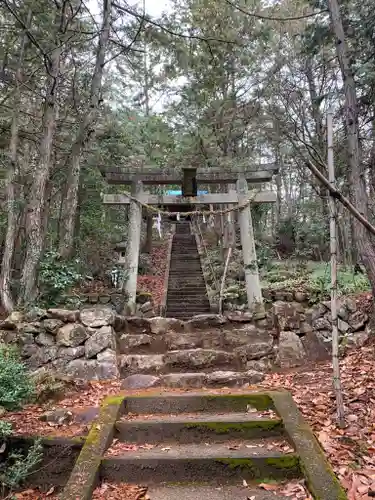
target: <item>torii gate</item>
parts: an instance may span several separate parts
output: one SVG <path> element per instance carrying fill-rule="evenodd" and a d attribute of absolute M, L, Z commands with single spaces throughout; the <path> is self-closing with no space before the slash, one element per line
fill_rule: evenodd
<path fill-rule="evenodd" d="M 256 169 L 238 169 L 225 170 L 218 168 L 203 169 L 197 168 L 183 168 L 181 173 L 171 170 L 166 170 L 158 172 L 151 168 L 146 168 L 129 171 L 118 168 L 102 172 L 109 184 L 131 185 L 131 198 L 124 194 L 104 194 L 103 199 L 103 205 L 130 205 L 129 222 L 129 232 L 130 238 L 126 251 L 126 259 L 128 275 L 124 288 L 128 295 L 130 304 L 134 304 L 136 300 L 137 282 L 142 216 L 142 203 L 155 206 L 166 205 L 175 205 L 178 212 L 178 206 L 185 205 L 207 205 L 218 204 L 222 205 L 245 204 L 239 211 L 239 221 L 245 274 L 248 308 L 253 311 L 263 309 L 263 303 L 258 270 L 250 205 L 246 203 L 249 199 L 248 183 L 257 184 L 270 181 L 279 168 L 273 164 L 260 166 Z M 160 195 L 151 195 L 143 190 L 143 185 L 182 185 L 182 196 Z M 197 189 L 198 183 L 211 184 L 228 184 L 230 188 L 228 193 L 220 193 L 197 195 Z M 260 191 L 255 193 L 252 203 L 271 203 L 276 202 L 276 194 L 271 191 Z M 237 189 L 232 189 L 234 183 Z"/>

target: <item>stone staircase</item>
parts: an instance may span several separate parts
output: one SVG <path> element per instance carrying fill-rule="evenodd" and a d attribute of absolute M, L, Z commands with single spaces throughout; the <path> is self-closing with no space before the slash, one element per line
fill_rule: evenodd
<path fill-rule="evenodd" d="M 169 275 L 166 308 L 166 316 L 169 317 L 185 319 L 195 315 L 209 313 L 210 311 L 210 306 L 207 294 L 206 287 L 196 243 L 195 236 L 191 234 L 190 226 L 189 222 L 178 222 L 176 225 L 176 231 L 173 237 Z"/>
<path fill-rule="evenodd" d="M 299 412 L 290 394 L 285 392 L 202 393 L 168 394 L 154 391 L 139 395 L 111 396 L 103 403 L 98 418 L 93 425 L 60 500 L 91 499 L 91 493 L 99 476 L 104 484 L 117 483 L 140 485 L 148 488 L 147 495 L 153 500 L 196 500 L 203 497 L 207 500 L 275 500 L 285 498 L 282 494 L 275 495 L 273 490 L 278 483 L 294 479 L 306 480 L 313 498 L 325 500 L 345 500 L 346 497 L 311 430 Z M 259 482 L 274 485 L 270 492 L 258 488 Z"/>
<path fill-rule="evenodd" d="M 241 386 L 260 382 L 264 377 L 264 372 L 271 370 L 274 356 L 274 340 L 271 334 L 262 328 L 251 324 L 232 324 L 220 315 L 201 315 L 186 321 L 173 318 L 127 318 L 126 330 L 117 333 L 118 364 L 121 379 L 140 380 L 146 375 L 151 385 L 159 385 L 174 388 L 190 388 L 233 386 Z M 131 384 L 123 388 L 132 388 Z M 141 388 L 138 384 L 133 388 Z"/>

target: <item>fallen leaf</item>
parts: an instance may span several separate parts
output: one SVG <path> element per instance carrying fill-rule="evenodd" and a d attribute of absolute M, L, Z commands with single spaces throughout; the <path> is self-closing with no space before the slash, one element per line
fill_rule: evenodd
<path fill-rule="evenodd" d="M 264 483 L 260 483 L 262 484 L 259 484 L 259 488 L 263 489 L 267 491 L 276 491 L 278 488 L 278 486 L 273 484 Z"/>

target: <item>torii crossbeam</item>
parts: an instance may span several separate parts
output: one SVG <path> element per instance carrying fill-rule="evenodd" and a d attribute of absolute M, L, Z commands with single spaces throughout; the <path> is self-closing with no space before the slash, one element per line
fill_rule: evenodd
<path fill-rule="evenodd" d="M 175 206 L 177 211 L 183 205 L 240 205 L 239 218 L 247 295 L 248 306 L 250 310 L 258 310 L 263 308 L 263 303 L 258 270 L 249 200 L 253 203 L 272 203 L 276 201 L 276 194 L 271 191 L 258 191 L 250 194 L 248 187 L 248 182 L 255 184 L 270 181 L 278 168 L 273 164 L 266 169 L 258 170 L 233 169 L 229 173 L 218 169 L 202 170 L 193 168 L 183 169 L 181 173 L 167 172 L 151 172 L 144 169 L 130 172 L 119 169 L 105 172 L 105 176 L 110 184 L 132 185 L 130 197 L 125 194 L 105 194 L 102 201 L 106 205 L 130 205 L 129 222 L 129 233 L 130 237 L 126 251 L 126 266 L 128 274 L 124 289 L 128 296 L 130 305 L 134 304 L 136 299 L 138 266 L 142 217 L 142 205 L 163 206 Z M 142 184 L 181 184 L 183 196 L 155 195 L 144 192 Z M 197 196 L 197 187 L 198 183 L 236 184 L 236 189 L 229 189 L 229 193 L 222 193 L 206 194 Z"/>

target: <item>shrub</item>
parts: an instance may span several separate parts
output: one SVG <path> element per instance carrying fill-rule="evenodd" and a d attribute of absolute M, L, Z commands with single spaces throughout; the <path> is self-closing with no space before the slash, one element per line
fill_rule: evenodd
<path fill-rule="evenodd" d="M 14 347 L 0 343 L 0 405 L 9 410 L 17 409 L 31 398 L 34 388 L 32 382 L 28 376 L 24 365 L 21 361 L 18 351 Z"/>
<path fill-rule="evenodd" d="M 63 260 L 57 252 L 52 251 L 45 254 L 43 259 L 40 264 L 39 275 L 40 295 L 39 299 L 43 305 L 48 303 L 49 307 L 52 303 L 56 304 L 65 292 L 81 280 L 82 276 L 78 269 L 79 269 L 79 260 L 69 261 Z"/>
<path fill-rule="evenodd" d="M 40 439 L 37 438 L 25 454 L 18 451 L 11 452 L 6 461 L 1 465 L 0 472 L 0 480 L 3 491 L 6 490 L 11 491 L 19 487 L 25 480 L 35 469 L 42 459 L 43 447 Z"/>

